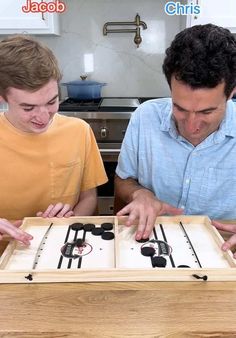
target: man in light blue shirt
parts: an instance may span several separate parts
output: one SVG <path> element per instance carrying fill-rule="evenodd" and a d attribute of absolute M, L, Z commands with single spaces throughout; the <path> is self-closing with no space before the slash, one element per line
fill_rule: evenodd
<path fill-rule="evenodd" d="M 139 220 L 138 230 L 135 239 L 148 238 L 158 215 L 169 214 L 182 214 L 201 215 L 205 214 L 214 219 L 236 219 L 236 107 L 231 98 L 235 90 L 236 82 L 236 41 L 233 35 L 226 29 L 209 24 L 201 26 L 196 26 L 186 29 L 178 34 L 166 52 L 163 68 L 165 75 L 170 86 L 172 98 L 152 100 L 144 103 L 132 115 L 123 143 L 116 171 L 116 194 L 128 204 L 117 215 L 129 214 L 127 225 L 132 224 L 135 219 Z M 224 245 L 223 249 L 229 249 L 236 241 L 235 235 Z M 220 229 L 226 229 L 224 225 L 214 221 L 214 225 Z"/>

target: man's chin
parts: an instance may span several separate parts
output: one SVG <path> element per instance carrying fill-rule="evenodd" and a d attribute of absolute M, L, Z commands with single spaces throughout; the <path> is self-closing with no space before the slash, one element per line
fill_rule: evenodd
<path fill-rule="evenodd" d="M 205 138 L 201 137 L 199 136 L 201 135 L 194 137 L 193 136 L 188 138 L 186 138 L 192 145 L 196 146 L 202 142 Z"/>
<path fill-rule="evenodd" d="M 42 125 L 31 123 L 30 130 L 29 132 L 33 133 L 37 133 L 37 134 L 45 132 L 49 127 L 51 123 L 51 120 L 48 124 Z"/>
<path fill-rule="evenodd" d="M 43 133 L 47 131 L 49 126 L 47 125 L 46 127 L 38 129 L 39 128 L 32 128 L 32 129 L 31 133 L 38 134 L 39 134 Z"/>
<path fill-rule="evenodd" d="M 29 128 L 27 129 L 29 130 L 23 130 L 26 132 L 33 134 L 40 134 L 46 132 L 49 126 L 50 125 L 46 125 L 46 126 L 40 128 L 32 126 Z"/>

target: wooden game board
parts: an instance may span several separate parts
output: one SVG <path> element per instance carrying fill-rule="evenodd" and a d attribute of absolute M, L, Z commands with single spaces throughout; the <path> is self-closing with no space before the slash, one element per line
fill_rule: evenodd
<path fill-rule="evenodd" d="M 223 242 L 222 238 L 214 227 L 212 227 L 208 218 L 204 216 L 190 216 L 158 217 L 152 234 L 148 242 L 138 243 L 135 239 L 136 226 L 128 227 L 124 226 L 126 217 L 104 216 L 106 217 L 88 217 L 56 218 L 45 219 L 41 218 L 24 218 L 23 229 L 34 236 L 31 245 L 27 247 L 15 241 L 10 242 L 0 259 L 0 283 L 71 282 L 96 281 L 207 281 L 229 281 L 236 280 L 236 261 L 233 257 L 231 252 L 222 252 L 220 248 Z M 112 223 L 113 229 L 104 231 L 114 234 L 114 238 L 109 240 L 104 239 L 95 232 L 100 230 L 104 223 Z M 142 254 L 148 246 L 155 254 L 147 257 Z M 153 261 L 157 260 L 165 263 L 164 267 L 156 266 Z M 97 229 L 91 231 L 87 225 L 93 223 Z M 71 226 L 76 223 L 82 223 L 82 229 Z M 83 230 L 87 226 L 87 231 Z"/>

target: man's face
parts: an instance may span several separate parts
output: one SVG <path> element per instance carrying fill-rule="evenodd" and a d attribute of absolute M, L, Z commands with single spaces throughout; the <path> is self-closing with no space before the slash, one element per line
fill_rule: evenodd
<path fill-rule="evenodd" d="M 195 146 L 199 144 L 212 133 L 218 129 L 221 122 L 224 117 L 225 113 L 227 99 L 224 92 L 225 84 L 224 82 L 213 88 L 208 88 L 194 89 L 182 82 L 177 80 L 172 76 L 171 84 L 171 88 L 173 104 L 173 114 L 179 134 Z"/>
<path fill-rule="evenodd" d="M 52 121 L 54 114 L 57 112 L 59 103 L 58 98 L 58 83 L 54 80 L 50 80 L 47 84 L 40 89 L 34 92 L 30 92 L 25 90 L 18 89 L 10 87 L 6 95 L 9 108 L 5 115 L 9 122 L 16 128 L 24 132 L 33 133 L 42 133 L 46 131 Z"/>

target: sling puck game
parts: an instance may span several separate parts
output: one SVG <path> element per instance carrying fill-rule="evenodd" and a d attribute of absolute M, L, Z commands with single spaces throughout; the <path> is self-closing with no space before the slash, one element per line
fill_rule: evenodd
<path fill-rule="evenodd" d="M 126 217 L 107 216 L 99 217 L 48 218 L 47 219 L 35 217 L 24 219 L 22 228 L 34 237 L 29 247 L 13 240 L 7 246 L 0 259 L 0 283 L 22 283 L 112 281 L 231 281 L 236 280 L 236 261 L 233 257 L 231 251 L 223 252 L 220 247 L 224 241 L 216 229 L 212 226 L 209 218 L 204 216 L 188 216 L 158 217 L 152 233 L 148 240 L 135 241 L 136 226 L 128 227 L 124 226 Z"/>

